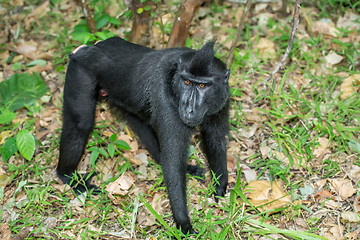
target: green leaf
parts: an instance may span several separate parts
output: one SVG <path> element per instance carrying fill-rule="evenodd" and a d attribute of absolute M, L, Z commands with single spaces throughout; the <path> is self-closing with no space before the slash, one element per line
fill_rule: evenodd
<path fill-rule="evenodd" d="M 72 36 L 73 40 L 79 41 L 83 43 L 85 43 L 90 39 L 93 37 L 95 39 L 91 33 L 89 32 L 75 32 L 75 31 L 70 34 Z"/>
<path fill-rule="evenodd" d="M 90 157 L 90 164 L 93 168 L 95 165 L 95 163 L 98 158 L 99 154 L 99 150 L 97 149 L 96 149 L 92 151 Z"/>
<path fill-rule="evenodd" d="M 115 133 L 111 135 L 109 139 L 111 143 L 114 143 L 115 142 L 117 138 L 117 134 Z"/>
<path fill-rule="evenodd" d="M 138 14 L 140 14 L 145 10 L 143 8 L 139 8 L 137 11 Z"/>
<path fill-rule="evenodd" d="M 34 72 L 33 74 L 25 73 L 20 73 L 12 75 L 10 78 L 0 83 L 0 104 L 5 106 L 10 105 L 9 108 L 10 111 L 14 111 L 23 107 L 26 105 L 31 105 L 35 103 L 36 99 L 41 97 L 48 92 L 48 88 L 42 78 L 39 74 Z"/>
<path fill-rule="evenodd" d="M 3 146 L 2 153 L 2 161 L 5 162 L 18 151 L 18 149 L 16 143 L 16 138 L 14 137 L 7 139 Z"/>
<path fill-rule="evenodd" d="M 17 148 L 18 148 L 20 153 L 25 159 L 29 160 L 33 157 L 35 150 L 35 140 L 32 134 L 27 130 L 20 130 L 17 135 L 16 138 L 16 142 Z"/>
<path fill-rule="evenodd" d="M 108 143 L 107 150 L 111 158 L 113 158 L 115 153 L 115 148 L 113 143 L 110 143 L 109 145 Z"/>
<path fill-rule="evenodd" d="M 114 17 L 112 17 L 109 19 L 109 23 L 114 24 L 112 25 L 119 26 L 121 23 L 122 22 L 118 19 Z"/>
<path fill-rule="evenodd" d="M 102 148 L 99 148 L 99 152 L 102 156 L 107 157 L 108 157 L 108 153 Z"/>
<path fill-rule="evenodd" d="M 115 144 L 119 149 L 126 150 L 131 150 L 131 147 L 126 142 L 122 140 L 119 140 L 115 142 Z"/>
<path fill-rule="evenodd" d="M 86 32 L 90 33 L 90 30 L 87 24 L 79 24 L 75 26 L 74 29 L 73 33 L 76 32 Z"/>
<path fill-rule="evenodd" d="M 41 66 L 45 66 L 47 62 L 45 62 L 47 61 L 42 59 L 39 59 L 35 60 L 26 65 L 28 67 L 36 66 L 37 65 Z"/>
<path fill-rule="evenodd" d="M 109 37 L 103 32 L 96 32 L 95 35 L 96 36 L 100 39 L 103 40 L 107 39 Z"/>
<path fill-rule="evenodd" d="M 98 20 L 97 18 L 96 25 L 96 29 L 100 29 L 105 26 L 109 23 L 110 17 L 109 15 L 105 13 L 106 14 L 103 14 Z"/>
<path fill-rule="evenodd" d="M 0 124 L 2 124 L 10 122 L 14 119 L 16 118 L 16 114 L 8 109 L 8 108 L 4 109 L 0 109 L 1 113 L 0 114 Z"/>

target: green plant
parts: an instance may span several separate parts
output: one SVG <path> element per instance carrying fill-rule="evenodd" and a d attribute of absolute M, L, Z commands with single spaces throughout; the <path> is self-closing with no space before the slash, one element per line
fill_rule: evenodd
<path fill-rule="evenodd" d="M 28 130 L 24 129 L 25 130 L 21 130 L 17 133 L 16 137 L 12 137 L 6 140 L 2 149 L 2 158 L 3 162 L 5 162 L 18 151 L 25 159 L 30 160 L 31 160 L 34 154 L 35 150 L 35 146 L 36 146 L 34 137 Z"/>
<path fill-rule="evenodd" d="M 0 83 L 0 106 L 7 106 L 6 109 L 14 111 L 23 107 L 34 104 L 36 100 L 48 92 L 48 88 L 42 78 L 38 73 L 28 74 L 30 73 L 19 73 L 13 75 L 8 79 Z"/>

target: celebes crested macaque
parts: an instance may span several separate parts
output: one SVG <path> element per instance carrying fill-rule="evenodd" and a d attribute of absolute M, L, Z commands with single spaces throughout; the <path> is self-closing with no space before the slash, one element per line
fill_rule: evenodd
<path fill-rule="evenodd" d="M 215 197 L 224 196 L 228 181 L 226 154 L 226 141 L 225 137 L 228 133 L 229 87 L 228 83 L 229 71 L 223 62 L 214 56 L 214 42 L 206 43 L 199 51 L 187 48 L 175 48 L 159 50 L 155 50 L 128 42 L 118 37 L 113 37 L 98 43 L 93 46 L 82 46 L 72 53 L 67 71 L 64 92 L 63 115 L 63 126 L 60 145 L 60 157 L 57 169 L 57 174 L 63 182 L 70 183 L 82 155 L 90 133 L 93 129 L 95 109 L 99 95 L 106 95 L 110 104 L 118 108 L 125 119 L 155 160 L 161 165 L 172 209 L 174 220 L 183 233 L 195 233 L 190 222 L 186 197 L 186 172 L 195 172 L 202 169 L 187 164 L 187 153 L 191 134 L 196 130 L 200 130 L 202 148 L 207 158 L 209 166 L 217 179 Z"/>

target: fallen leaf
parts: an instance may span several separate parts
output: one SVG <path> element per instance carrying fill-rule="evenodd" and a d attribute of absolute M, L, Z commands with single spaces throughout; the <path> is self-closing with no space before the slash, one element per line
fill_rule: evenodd
<path fill-rule="evenodd" d="M 330 198 L 333 198 L 333 194 L 328 191 L 324 189 L 323 190 L 314 194 L 314 198 L 318 200 L 320 202 L 322 202 Z"/>
<path fill-rule="evenodd" d="M 344 57 L 336 53 L 331 51 L 326 57 L 325 55 L 325 60 L 327 64 L 331 66 L 334 65 L 335 65 L 341 62 L 344 58 Z"/>
<path fill-rule="evenodd" d="M 312 32 L 316 34 L 321 34 L 333 37 L 337 37 L 339 33 L 339 32 L 336 28 L 334 23 L 329 19 L 320 19 L 322 20 L 313 22 L 312 27 Z"/>
<path fill-rule="evenodd" d="M 236 167 L 237 166 L 236 163 L 236 157 L 230 154 L 227 154 L 227 166 L 228 170 L 232 172 Z"/>
<path fill-rule="evenodd" d="M 354 209 L 354 210 L 356 213 L 360 213 L 360 196 L 356 196 L 358 197 L 355 197 L 353 205 Z"/>
<path fill-rule="evenodd" d="M 127 194 L 129 190 L 133 185 L 135 182 L 135 180 L 131 177 L 126 174 L 122 174 L 120 177 L 113 182 L 109 183 L 106 187 L 106 192 L 107 190 L 108 194 L 115 195 L 115 194 L 122 195 L 122 196 Z"/>
<path fill-rule="evenodd" d="M 0 174 L 0 187 L 4 190 L 7 185 L 8 185 L 10 181 L 10 177 L 5 174 Z"/>
<path fill-rule="evenodd" d="M 271 152 L 271 148 L 267 146 L 260 146 L 260 150 L 262 157 L 262 159 L 265 159 L 269 157 L 269 152 Z"/>
<path fill-rule="evenodd" d="M 299 189 L 299 190 L 302 196 L 302 199 L 305 200 L 309 197 L 307 196 L 313 195 L 315 192 L 314 188 L 311 185 L 307 184 L 304 187 L 300 188 Z"/>
<path fill-rule="evenodd" d="M 360 29 L 360 23 L 357 21 L 360 19 L 360 15 L 357 14 L 351 11 L 346 11 L 343 17 L 339 17 L 337 21 L 336 26 L 339 28 L 343 28 L 351 30 L 355 30 Z"/>
<path fill-rule="evenodd" d="M 359 91 L 360 87 L 360 74 L 355 74 L 353 75 L 352 75 L 343 80 L 340 86 L 340 91 L 342 92 L 342 96 L 341 94 L 340 99 L 345 99 L 351 96 L 354 92 Z"/>
<path fill-rule="evenodd" d="M 281 185 L 282 181 L 277 181 L 271 182 L 264 180 L 256 180 L 258 181 L 253 181 L 248 184 L 246 188 L 249 192 L 248 197 L 249 201 L 256 207 L 258 207 L 259 211 L 263 211 L 274 210 L 273 213 L 275 213 L 277 209 L 283 207 L 291 202 L 289 195 L 283 191 Z"/>
<path fill-rule="evenodd" d="M 355 223 L 360 222 L 360 218 L 358 214 L 354 212 L 346 211 L 347 212 L 342 212 L 341 214 L 342 222 L 353 222 Z"/>
<path fill-rule="evenodd" d="M 77 196 L 77 197 L 70 201 L 71 206 L 76 207 L 80 207 L 84 206 L 87 193 L 87 192 L 82 193 L 84 194 L 78 195 Z"/>
<path fill-rule="evenodd" d="M 356 190 L 353 186 L 351 180 L 343 179 L 330 179 L 330 181 L 331 185 L 336 193 L 344 200 L 352 196 L 356 191 Z"/>
<path fill-rule="evenodd" d="M 257 178 L 257 174 L 255 170 L 251 169 L 251 168 L 244 164 L 240 164 L 241 170 L 241 171 L 244 175 L 247 182 L 249 183 L 256 180 Z"/>
<path fill-rule="evenodd" d="M 8 223 L 5 223 L 1 225 L 0 228 L 0 235 L 2 238 L 0 239 L 5 240 L 10 240 L 11 238 L 11 231 L 9 226 Z"/>
<path fill-rule="evenodd" d="M 11 131 L 2 131 L 0 134 L 0 144 L 1 146 L 10 135 Z"/>
<path fill-rule="evenodd" d="M 352 179 L 355 183 L 356 186 L 360 180 L 360 167 L 354 164 L 351 167 L 351 169 L 349 173 L 348 172 L 348 176 Z"/>
<path fill-rule="evenodd" d="M 255 47 L 255 49 L 258 49 L 261 57 L 263 59 L 272 59 L 276 57 L 276 53 L 275 46 L 274 42 L 271 41 L 265 38 L 260 38 L 258 43 Z"/>
<path fill-rule="evenodd" d="M 321 161 L 327 153 L 331 153 L 330 149 L 328 149 L 328 147 L 329 139 L 325 138 L 320 138 L 318 139 L 319 145 L 315 147 L 313 154 L 317 159 Z"/>

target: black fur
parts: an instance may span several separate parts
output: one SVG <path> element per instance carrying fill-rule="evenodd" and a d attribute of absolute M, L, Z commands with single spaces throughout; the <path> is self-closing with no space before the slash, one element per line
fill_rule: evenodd
<path fill-rule="evenodd" d="M 187 48 L 178 48 L 159 50 L 155 50 L 128 42 L 118 37 L 114 37 L 101 42 L 93 46 L 85 46 L 70 55 L 70 61 L 67 71 L 64 92 L 63 115 L 63 127 L 60 145 L 60 157 L 57 169 L 57 173 L 63 182 L 70 183 L 70 178 L 75 172 L 94 124 L 94 118 L 95 108 L 100 90 L 103 90 L 101 95 L 107 95 L 109 102 L 119 108 L 123 116 L 156 161 L 161 164 L 175 222 L 184 233 L 195 233 L 190 223 L 186 198 L 186 174 L 187 170 L 197 175 L 202 173 L 200 168 L 187 165 L 187 153 L 190 137 L 198 125 L 202 139 L 202 147 L 207 157 L 210 169 L 214 172 L 218 182 L 215 187 L 217 196 L 224 196 L 227 185 L 228 177 L 226 155 L 226 142 L 225 137 L 228 132 L 229 87 L 228 82 L 229 72 L 222 61 L 214 57 L 213 43 L 207 43 L 200 51 Z"/>

